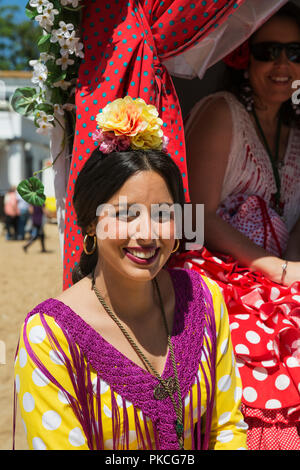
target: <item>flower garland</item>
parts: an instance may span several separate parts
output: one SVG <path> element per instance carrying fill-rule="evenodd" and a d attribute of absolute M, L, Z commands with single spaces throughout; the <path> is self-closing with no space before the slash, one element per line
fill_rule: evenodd
<path fill-rule="evenodd" d="M 32 20 L 38 22 L 42 30 L 42 34 L 38 42 L 38 46 L 40 53 L 39 59 L 28 62 L 33 68 L 32 82 L 34 87 L 18 88 L 12 98 L 12 106 L 15 111 L 26 116 L 34 115 L 34 120 L 38 133 L 48 135 L 58 121 L 55 115 L 64 115 L 65 111 L 70 112 L 75 108 L 73 97 L 81 59 L 84 58 L 83 45 L 77 32 L 80 26 L 82 5 L 80 5 L 81 0 L 29 0 L 26 9 L 27 16 Z"/>
<path fill-rule="evenodd" d="M 77 81 L 79 68 L 81 61 L 84 57 L 83 46 L 79 35 L 81 19 L 82 0 L 29 0 L 26 6 L 26 15 L 33 21 L 38 22 L 42 31 L 38 43 L 40 55 L 37 60 L 30 60 L 29 64 L 33 67 L 32 82 L 34 86 L 19 88 L 15 91 L 11 101 L 12 108 L 18 113 L 24 116 L 33 116 L 35 125 L 39 134 L 50 135 L 55 126 L 59 125 L 63 128 L 65 137 L 62 143 L 73 136 L 75 125 L 75 86 Z M 35 175 L 40 172 L 36 172 L 32 177 L 21 182 L 18 186 L 18 193 L 29 203 L 35 205 L 43 205 L 45 201 L 44 188 L 42 183 Z M 62 125 L 62 116 L 70 129 L 67 130 L 67 125 Z M 55 157 L 51 166 L 53 166 L 60 154 Z"/>

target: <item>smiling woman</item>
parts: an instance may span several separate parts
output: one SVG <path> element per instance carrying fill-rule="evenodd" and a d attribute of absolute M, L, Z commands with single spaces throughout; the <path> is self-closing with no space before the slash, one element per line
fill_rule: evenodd
<path fill-rule="evenodd" d="M 76 182 L 74 196 L 77 224 L 85 236 L 80 262 L 73 272 L 74 285 L 55 299 L 49 299 L 39 305 L 27 316 L 22 329 L 16 363 L 16 385 L 30 448 L 63 449 L 166 449 L 245 449 L 245 424 L 239 409 L 241 392 L 239 375 L 233 359 L 227 312 L 218 287 L 192 271 L 167 269 L 167 263 L 174 249 L 174 217 L 160 217 L 152 208 L 185 203 L 181 174 L 173 160 L 161 149 L 148 147 L 150 142 L 157 147 L 157 140 L 136 134 L 135 142 L 145 142 L 148 149 L 103 152 L 97 148 L 83 166 Z M 103 236 L 103 222 L 112 217 L 116 230 Z M 147 131 L 147 113 L 141 114 L 140 132 Z M 124 212 L 124 200 L 135 205 Z M 169 237 L 164 234 L 163 225 L 168 225 Z M 99 204 L 107 207 L 97 215 Z"/>
<path fill-rule="evenodd" d="M 181 176 L 176 166 L 165 153 L 151 150 L 130 152 L 113 152 L 107 156 L 96 149 L 78 177 L 78 183 L 75 187 L 74 198 L 74 208 L 79 215 L 78 224 L 86 234 L 93 238 L 97 231 L 97 236 L 101 241 L 98 252 L 88 255 L 83 251 L 79 265 L 73 269 L 73 282 L 90 273 L 95 262 L 106 259 L 118 272 L 125 269 L 134 276 L 153 276 L 166 262 L 174 245 L 174 222 L 171 218 L 155 220 L 157 215 L 152 209 L 166 203 L 170 205 L 174 203 L 184 206 L 184 193 L 180 181 Z M 170 238 L 162 238 L 161 233 L 166 223 L 173 225 L 169 227 Z M 90 183 L 92 176 L 97 184 L 92 187 Z M 139 269 L 135 272 L 135 263 L 139 263 Z M 87 190 L 90 201 L 87 209 Z M 113 182 L 108 176 L 114 172 Z M 145 270 L 140 269 L 141 264 L 149 269 Z M 153 251 L 154 255 L 148 259 L 148 254 Z M 139 257 L 134 255 L 139 251 Z M 96 220 L 96 213 L 100 214 Z M 101 205 L 103 210 L 98 211 Z M 126 208 L 123 207 L 126 200 Z"/>

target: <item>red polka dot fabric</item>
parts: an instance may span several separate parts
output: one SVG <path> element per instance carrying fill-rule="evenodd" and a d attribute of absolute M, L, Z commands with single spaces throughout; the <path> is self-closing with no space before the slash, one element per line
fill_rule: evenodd
<path fill-rule="evenodd" d="M 287 287 L 274 283 L 258 272 L 252 272 L 242 267 L 231 257 L 210 252 L 205 247 L 201 250 L 179 254 L 172 257 L 170 267 L 181 267 L 195 270 L 218 283 L 221 289 L 228 310 L 232 340 L 237 364 L 243 384 L 242 399 L 249 429 L 249 437 L 252 449 L 257 449 L 256 444 L 257 436 L 267 441 L 274 438 L 283 446 L 282 437 L 289 430 L 295 439 L 300 420 L 300 280 Z M 300 451 L 300 438 L 292 444 Z"/>
<path fill-rule="evenodd" d="M 220 25 L 242 4 L 245 0 L 193 0 L 138 0 L 85 0 L 84 5 L 82 23 L 82 38 L 85 49 L 85 57 L 80 67 L 76 95 L 76 125 L 73 152 L 66 197 L 64 248 L 64 290 L 72 285 L 72 269 L 79 259 L 82 248 L 82 234 L 76 224 L 76 217 L 72 202 L 74 187 L 78 174 L 95 147 L 92 135 L 96 127 L 96 116 L 109 101 L 129 95 L 134 98 L 141 97 L 148 103 L 156 106 L 164 123 L 163 132 L 169 139 L 168 152 L 177 164 L 181 172 L 188 201 L 188 188 L 184 134 L 181 111 L 176 92 L 171 78 L 163 64 L 162 60 L 181 53 L 195 44 Z"/>
<path fill-rule="evenodd" d="M 289 420 L 287 409 L 279 410 L 257 410 L 245 405 L 241 407 L 245 420 L 249 427 L 247 434 L 247 446 L 249 450 L 300 450 L 300 424 Z"/>
<path fill-rule="evenodd" d="M 250 195 L 239 193 L 230 196 L 221 204 L 217 211 L 218 215 L 240 232 L 245 235 L 257 245 L 262 247 L 276 256 L 282 257 L 287 247 L 288 243 L 289 233 L 284 222 L 275 210 L 267 206 L 266 202 L 260 197 L 256 195 Z"/>

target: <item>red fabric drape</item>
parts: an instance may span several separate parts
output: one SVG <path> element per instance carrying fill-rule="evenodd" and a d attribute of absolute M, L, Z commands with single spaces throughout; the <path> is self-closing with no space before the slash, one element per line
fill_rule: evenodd
<path fill-rule="evenodd" d="M 232 12 L 242 4 L 245 0 L 192 0 L 86 0 L 83 15 L 82 33 L 85 50 L 85 57 L 80 68 L 76 94 L 77 118 L 72 159 L 66 197 L 64 248 L 64 289 L 71 285 L 72 269 L 78 261 L 82 248 L 82 235 L 76 224 L 76 217 L 72 204 L 74 186 L 78 173 L 94 149 L 92 134 L 96 127 L 96 116 L 108 102 L 128 94 L 134 98 L 141 97 L 148 103 L 156 106 L 164 122 L 164 133 L 169 139 L 168 151 L 177 164 L 181 172 L 188 201 L 188 188 L 184 134 L 180 105 L 170 76 L 163 64 L 162 60 L 179 54 L 191 47 L 224 22 Z"/>

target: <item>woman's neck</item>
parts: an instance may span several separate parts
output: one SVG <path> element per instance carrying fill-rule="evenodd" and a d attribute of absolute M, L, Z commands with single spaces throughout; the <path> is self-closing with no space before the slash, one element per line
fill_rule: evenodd
<path fill-rule="evenodd" d="M 262 103 L 260 100 L 258 104 L 254 102 L 255 111 L 261 123 L 262 123 L 268 128 L 272 128 L 277 125 L 279 111 L 281 106 L 281 103 Z"/>
<path fill-rule="evenodd" d="M 94 274 L 96 288 L 98 289 L 105 300 L 113 309 L 118 316 L 126 322 L 127 320 L 140 321 L 157 305 L 156 293 L 154 291 L 154 286 L 152 280 L 138 281 L 126 278 L 117 272 L 105 267 L 97 265 Z"/>

